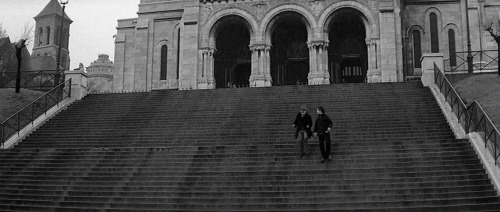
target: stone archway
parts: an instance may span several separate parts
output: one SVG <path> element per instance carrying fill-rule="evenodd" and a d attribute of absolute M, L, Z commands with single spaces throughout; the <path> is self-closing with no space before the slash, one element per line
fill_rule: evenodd
<path fill-rule="evenodd" d="M 222 88 L 238 86 L 249 86 L 249 78 L 251 67 L 243 64 L 251 64 L 251 54 L 249 46 L 250 42 L 250 33 L 245 23 L 246 21 L 242 18 L 238 16 L 226 16 L 219 20 L 217 30 L 214 34 L 215 36 L 215 49 L 217 50 L 214 54 L 214 82 L 215 88 Z"/>
<path fill-rule="evenodd" d="M 300 76 L 305 72 L 312 73 L 309 59 L 310 51 L 308 45 L 314 34 L 314 30 L 316 27 L 316 22 L 314 16 L 306 9 L 299 5 L 291 4 L 286 4 L 277 7 L 268 12 L 261 22 L 260 28 L 257 32 L 255 42 L 252 46 L 252 69 L 251 86 L 271 86 L 271 84 L 278 85 L 285 79 L 285 75 L 290 77 L 285 84 L 296 84 L 296 81 L 291 78 L 301 78 L 302 83 L 306 84 L 309 79 L 304 79 Z M 276 36 L 275 32 L 282 33 L 287 31 L 296 31 L 297 35 L 292 36 L 283 43 L 277 44 L 272 38 Z M 290 50 L 291 54 L 295 54 L 295 58 L 283 59 L 278 65 L 275 54 L 277 49 L 284 54 Z M 294 65 L 290 63 L 298 63 L 302 68 L 298 73 L 286 75 L 286 67 L 288 63 L 291 68 Z M 289 73 L 298 72 L 290 69 Z M 287 44 L 295 47 L 288 48 Z M 298 51 L 293 51 L 294 48 Z M 278 69 L 282 70 L 281 73 Z"/>
<path fill-rule="evenodd" d="M 366 62 L 366 78 L 367 82 L 380 82 L 381 78 L 381 73 L 378 68 L 380 60 L 380 55 L 378 54 L 380 42 L 378 24 L 371 10 L 364 5 L 353 1 L 341 1 L 330 6 L 323 12 L 319 19 L 318 25 L 322 27 L 323 37 L 330 46 L 331 38 L 331 30 L 333 23 L 338 18 L 339 12 L 346 10 L 351 13 L 356 14 L 354 18 L 357 19 L 355 24 L 359 28 L 364 25 L 364 36 L 365 40 L 363 41 L 358 38 L 356 43 L 366 46 L 366 58 L 363 64 L 364 66 Z M 332 74 L 332 69 L 341 69 L 341 64 L 336 66 L 328 61 L 328 72 Z M 342 78 L 338 79 L 337 76 L 331 76 L 329 81 L 333 82 L 342 81 Z M 348 67 L 349 64 L 355 64 L 359 62 L 351 60 L 344 63 L 344 67 Z M 325 60 L 329 61 L 333 58 L 329 54 Z M 330 54 L 332 47 L 329 46 L 327 52 Z M 357 68 L 353 69 L 357 71 Z"/>
<path fill-rule="evenodd" d="M 331 14 L 331 20 L 328 24 L 327 29 L 329 42 L 328 55 L 328 64 L 330 76 L 330 82 L 335 83 L 361 83 L 367 81 L 368 61 L 368 51 L 366 41 L 366 29 L 362 18 L 363 16 L 358 10 L 351 8 L 342 8 Z"/>
<path fill-rule="evenodd" d="M 224 10 L 214 14 L 205 24 L 201 29 L 200 52 L 201 62 L 198 74 L 198 88 L 202 89 L 206 88 L 210 89 L 218 87 L 221 88 L 231 86 L 232 83 L 226 75 L 230 75 L 235 69 L 242 70 L 242 67 L 248 67 L 247 65 L 239 66 L 239 64 L 246 64 L 251 62 L 251 56 L 249 46 L 255 39 L 255 33 L 258 27 L 254 17 L 245 11 L 233 8 Z M 233 31 L 242 35 L 234 36 L 229 35 Z M 239 48 L 231 48 L 231 45 L 235 45 Z M 216 59 L 218 54 L 223 59 Z M 223 55 L 230 55 L 230 57 L 223 57 Z M 240 74 L 237 76 L 243 76 L 247 74 Z M 244 85 L 250 85 L 247 81 Z M 222 39 L 223 36 L 228 39 Z M 216 76 L 217 73 L 222 76 Z M 244 72 L 250 71 L 246 69 Z M 242 81 L 240 78 L 238 82 Z"/>
<path fill-rule="evenodd" d="M 276 17 L 270 30 L 272 47 L 270 53 L 270 68 L 273 86 L 283 85 L 308 84 L 309 65 L 308 34 L 306 22 L 302 16 L 295 12 L 283 12 Z"/>

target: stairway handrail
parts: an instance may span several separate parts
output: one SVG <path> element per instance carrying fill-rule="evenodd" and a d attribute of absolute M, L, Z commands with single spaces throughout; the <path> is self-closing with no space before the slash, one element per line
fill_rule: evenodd
<path fill-rule="evenodd" d="M 473 132 L 477 132 L 483 136 L 485 147 L 489 147 L 490 152 L 495 160 L 496 165 L 500 156 L 500 132 L 479 103 L 478 101 L 474 101 L 468 107 L 464 102 L 442 71 L 434 63 L 434 75 L 435 83 L 438 87 L 440 91 L 444 96 L 446 101 L 451 107 L 458 119 L 458 121 L 463 127 L 467 133 Z"/>
<path fill-rule="evenodd" d="M 5 147 L 4 146 L 5 141 L 13 135 L 17 133 L 19 135 L 20 131 L 25 127 L 31 123 L 33 125 L 35 120 L 42 115 L 55 106 L 58 106 L 60 102 L 71 97 L 71 79 L 69 79 L 64 82 L 53 88 L 15 113 L 0 123 L 0 139 L 1 147 Z M 54 93 L 55 93 L 55 98 L 52 94 Z M 50 106 L 47 104 L 54 104 Z M 15 123 L 9 123 L 13 121 Z M 10 132 L 6 131 L 10 129 Z M 27 113 L 23 112 L 27 111 Z M 30 120 L 27 122 L 25 121 Z"/>
<path fill-rule="evenodd" d="M 54 87 L 55 79 L 57 74 L 64 75 L 64 70 L 60 71 L 54 70 L 38 70 L 36 71 L 31 71 L 21 72 L 21 83 L 20 87 L 23 88 L 41 89 L 46 88 L 50 88 Z M 15 87 L 15 83 L 10 86 L 8 84 L 15 81 L 17 72 L 9 71 L 1 72 L 0 79 L 0 88 L 11 88 Z M 43 79 L 44 76 L 47 76 L 47 78 Z M 35 81 L 38 76 L 39 80 Z M 6 79 L 5 81 L 2 79 Z"/>
<path fill-rule="evenodd" d="M 478 101 L 474 101 L 469 107 L 471 111 L 469 120 L 470 118 L 469 124 L 470 123 L 468 131 L 471 132 L 477 132 L 481 134 L 485 143 L 485 148 L 489 147 L 490 152 L 492 153 L 495 160 L 495 165 L 499 162 L 498 160 L 500 156 L 500 132 L 479 103 Z M 488 146 L 488 140 L 489 142 L 491 146 Z M 475 120 L 480 116 L 479 120 Z"/>
<path fill-rule="evenodd" d="M 444 95 L 445 99 L 450 105 L 453 111 L 464 128 L 467 128 L 467 123 L 468 125 L 467 118 L 467 106 L 454 88 L 451 83 L 440 69 L 434 63 L 434 75 L 435 83 L 438 87 L 441 93 Z"/>

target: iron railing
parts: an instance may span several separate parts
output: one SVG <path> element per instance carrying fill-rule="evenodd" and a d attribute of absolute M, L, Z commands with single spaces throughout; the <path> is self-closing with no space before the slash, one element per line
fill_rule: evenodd
<path fill-rule="evenodd" d="M 21 82 L 20 87 L 23 88 L 30 89 L 45 90 L 54 88 L 56 80 L 54 79 L 58 76 L 62 76 L 62 72 L 59 72 L 55 70 L 41 70 L 37 71 L 31 71 L 21 72 Z M 0 88 L 15 88 L 17 72 L 12 72 L 0 72 Z"/>
<path fill-rule="evenodd" d="M 499 58 L 497 50 L 484 50 L 482 51 L 471 51 L 473 58 L 473 66 L 474 72 L 493 71 L 497 69 L 499 62 Z M 444 72 L 467 72 L 468 70 L 467 58 L 468 52 L 467 51 L 463 52 L 452 52 L 449 58 L 444 60 L 445 68 Z"/>
<path fill-rule="evenodd" d="M 495 164 L 499 163 L 500 151 L 500 132 L 477 101 L 475 101 L 468 106 L 464 102 L 458 94 L 444 74 L 435 64 L 434 69 L 435 83 L 439 88 L 448 103 L 451 107 L 459 122 L 465 130 L 466 133 L 477 132 L 483 137 L 485 143 L 485 147 L 488 148 L 495 160 Z"/>
<path fill-rule="evenodd" d="M 478 102 L 474 101 L 469 107 L 468 109 L 470 117 L 467 132 L 478 132 L 482 136 L 485 143 L 485 148 L 488 148 L 492 154 L 495 160 L 495 164 L 499 163 L 500 151 L 499 152 L 500 144 L 500 133 L 499 131 L 486 113 Z"/>
<path fill-rule="evenodd" d="M 441 92 L 444 96 L 449 105 L 450 105 L 453 112 L 456 116 L 464 129 L 468 126 L 466 125 L 467 121 L 467 107 L 466 105 L 445 75 L 440 71 L 438 67 L 434 63 L 434 73 L 435 83 L 439 88 Z"/>
<path fill-rule="evenodd" d="M 4 147 L 4 143 L 12 136 L 17 133 L 19 136 L 19 132 L 25 127 L 30 124 L 33 125 L 35 120 L 40 116 L 44 114 L 53 107 L 59 105 L 60 102 L 71 97 L 71 79 L 66 81 L 53 88 L 49 91 L 20 110 L 16 113 L 0 123 L 0 142 L 2 147 Z"/>

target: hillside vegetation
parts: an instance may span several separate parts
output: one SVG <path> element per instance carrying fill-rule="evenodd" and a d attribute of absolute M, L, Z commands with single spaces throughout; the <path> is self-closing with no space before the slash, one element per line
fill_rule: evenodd
<path fill-rule="evenodd" d="M 20 93 L 16 94 L 14 89 L 10 88 L 6 89 L 0 89 L 0 123 L 27 105 L 34 100 L 43 95 L 43 92 L 24 89 L 21 89 Z"/>
<path fill-rule="evenodd" d="M 467 104 L 477 100 L 498 128 L 500 128 L 500 76 L 496 74 L 481 74 L 479 75 L 474 75 L 454 83 L 454 86 L 459 94 Z"/>

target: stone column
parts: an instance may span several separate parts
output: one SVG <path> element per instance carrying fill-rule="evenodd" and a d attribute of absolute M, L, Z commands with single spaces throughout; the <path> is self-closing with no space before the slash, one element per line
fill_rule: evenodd
<path fill-rule="evenodd" d="M 150 57 L 148 53 L 150 44 L 149 37 L 149 23 L 150 25 L 149 19 L 138 19 L 137 22 L 135 32 L 135 37 L 134 58 L 134 64 L 133 79 L 132 83 L 133 87 L 126 88 L 125 90 L 148 90 L 148 85 L 149 79 L 151 74 L 148 71 L 148 57 Z"/>
<path fill-rule="evenodd" d="M 208 48 L 205 48 L 201 49 L 202 55 L 202 70 L 201 75 L 198 81 L 198 88 L 201 89 L 214 89 L 215 87 L 214 72 L 214 54 L 216 50 L 213 48 L 206 47 Z"/>
<path fill-rule="evenodd" d="M 264 61 L 266 65 L 264 66 L 265 86 L 267 87 L 272 86 L 271 66 L 271 62 L 270 55 L 271 45 L 270 47 L 269 45 L 265 47 L 264 52 Z"/>
<path fill-rule="evenodd" d="M 381 74 L 378 68 L 378 44 L 377 46 L 378 40 L 376 39 L 367 39 L 368 60 L 367 81 L 369 83 L 374 83 L 381 82 Z"/>
<path fill-rule="evenodd" d="M 328 42 L 322 41 L 313 41 L 308 43 L 310 55 L 309 54 L 310 64 L 310 69 L 308 77 L 308 84 L 311 85 L 325 84 L 329 84 L 329 78 L 330 78 L 327 66 L 328 60 L 328 52 L 327 50 L 328 46 Z"/>
<path fill-rule="evenodd" d="M 88 77 L 87 73 L 82 70 L 75 70 L 71 71 L 65 71 L 64 73 L 67 79 L 71 79 L 71 98 L 75 98 L 76 100 L 80 100 L 87 95 L 88 83 Z"/>
<path fill-rule="evenodd" d="M 252 61 L 251 67 L 252 71 L 249 81 L 251 87 L 264 87 L 271 86 L 270 63 L 270 59 L 269 55 L 270 47 L 269 45 L 261 44 L 255 44 L 249 47 L 252 53 L 251 61 Z"/>
<path fill-rule="evenodd" d="M 322 58 L 322 64 L 321 62 L 322 67 L 322 71 L 325 75 L 325 80 L 326 80 L 324 84 L 329 84 L 330 82 L 330 73 L 328 69 L 329 65 L 328 56 L 328 52 L 329 42 L 327 41 L 325 41 L 321 52 Z"/>

